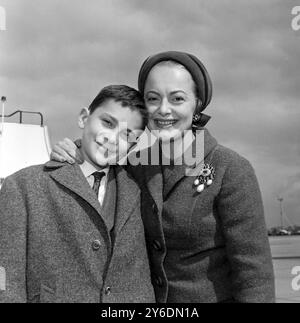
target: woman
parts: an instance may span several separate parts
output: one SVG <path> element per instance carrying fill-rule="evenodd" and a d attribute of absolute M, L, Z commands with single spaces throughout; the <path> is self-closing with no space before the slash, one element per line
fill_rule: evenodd
<path fill-rule="evenodd" d="M 202 113 L 211 100 L 212 90 L 211 80 L 204 66 L 195 56 L 181 52 L 164 52 L 149 57 L 142 66 L 139 75 L 139 89 L 144 96 L 149 115 L 148 128 L 158 136 L 161 155 L 160 162 L 165 155 L 165 149 L 171 141 L 171 157 L 173 161 L 169 165 L 129 166 L 128 168 L 139 182 L 143 190 L 142 212 L 154 286 L 157 302 L 274 302 L 274 277 L 270 249 L 267 236 L 260 191 L 253 168 L 247 160 L 231 150 L 219 145 L 204 126 L 210 118 Z M 190 149 L 197 150 L 197 136 L 204 135 L 204 161 L 198 162 L 194 165 L 194 176 L 188 176 L 186 164 L 179 165 L 175 162 L 178 157 L 178 143 L 181 138 L 187 143 L 190 138 L 191 129 L 196 137 L 191 142 Z M 53 158 L 63 161 L 77 154 L 75 146 L 67 140 L 54 147 Z"/>

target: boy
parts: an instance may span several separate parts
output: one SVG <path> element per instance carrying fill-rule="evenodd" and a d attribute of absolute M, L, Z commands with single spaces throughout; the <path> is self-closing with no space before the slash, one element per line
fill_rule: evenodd
<path fill-rule="evenodd" d="M 84 162 L 81 166 L 50 161 L 44 165 L 29 167 L 14 174 L 6 179 L 0 192 L 0 257 L 1 279 L 0 302 L 155 302 L 153 288 L 151 284 L 149 266 L 145 244 L 144 231 L 140 214 L 140 192 L 138 186 L 116 162 L 127 154 L 131 147 L 128 138 L 132 133 L 136 138 L 136 131 L 142 131 L 146 124 L 143 99 L 137 91 L 126 86 L 109 86 L 101 90 L 88 109 L 82 109 L 79 119 L 79 126 L 82 130 L 81 147 Z"/>

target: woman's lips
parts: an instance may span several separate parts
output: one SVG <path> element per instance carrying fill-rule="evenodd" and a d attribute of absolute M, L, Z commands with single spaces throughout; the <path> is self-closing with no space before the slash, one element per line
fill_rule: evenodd
<path fill-rule="evenodd" d="M 161 128 L 163 129 L 172 127 L 172 126 L 178 122 L 178 120 L 170 119 L 166 120 L 162 119 L 154 119 L 154 121 L 157 127 Z"/>

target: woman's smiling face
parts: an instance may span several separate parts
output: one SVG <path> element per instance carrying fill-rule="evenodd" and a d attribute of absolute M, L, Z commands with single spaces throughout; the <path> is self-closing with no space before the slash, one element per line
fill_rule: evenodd
<path fill-rule="evenodd" d="M 158 131 L 159 137 L 162 141 L 168 141 L 172 138 L 175 138 L 181 136 L 185 130 L 191 129 L 193 115 L 196 107 L 197 101 L 195 94 L 195 84 L 189 72 L 181 65 L 171 62 L 163 62 L 153 67 L 148 76 L 145 84 L 144 95 L 146 106 L 149 113 L 149 121 L 148 125 L 149 129 Z"/>

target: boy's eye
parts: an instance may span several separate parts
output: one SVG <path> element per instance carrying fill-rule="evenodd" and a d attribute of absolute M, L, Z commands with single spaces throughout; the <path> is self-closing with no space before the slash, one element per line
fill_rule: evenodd
<path fill-rule="evenodd" d="M 106 119 L 102 119 L 102 123 L 103 122 L 105 126 L 112 128 L 113 128 L 113 124 L 110 120 Z"/>

